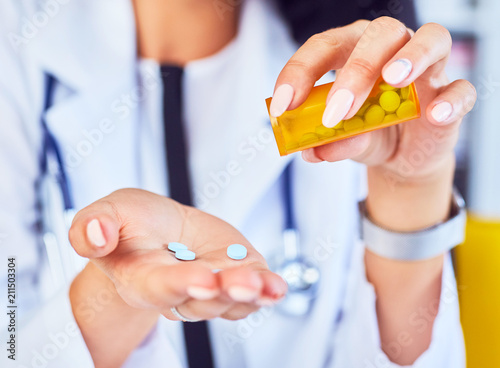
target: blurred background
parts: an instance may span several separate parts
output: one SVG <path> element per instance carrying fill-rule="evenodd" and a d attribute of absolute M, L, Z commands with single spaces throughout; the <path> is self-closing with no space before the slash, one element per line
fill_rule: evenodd
<path fill-rule="evenodd" d="M 497 63 L 500 58 L 500 0 L 416 0 L 418 23 L 438 22 L 450 30 L 454 41 L 448 72 L 450 79 L 465 78 L 473 82 L 478 92 L 478 100 L 474 109 L 468 116 L 462 127 L 463 131 L 457 149 L 457 161 L 456 184 L 466 199 L 469 210 L 469 216 L 466 243 L 455 250 L 455 260 L 463 326 L 466 339 L 468 368 L 500 367 L 500 319 L 497 314 L 500 309 L 500 215 L 500 124 L 499 120 L 500 94 L 500 70 Z"/>

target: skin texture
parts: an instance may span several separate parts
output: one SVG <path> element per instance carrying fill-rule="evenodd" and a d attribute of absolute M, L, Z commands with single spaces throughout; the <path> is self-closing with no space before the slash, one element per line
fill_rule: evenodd
<path fill-rule="evenodd" d="M 396 231 L 413 231 L 423 229 L 447 219 L 451 204 L 454 161 L 453 149 L 456 143 L 462 118 L 473 107 L 476 97 L 475 89 L 468 81 L 460 80 L 450 83 L 444 71 L 451 50 L 451 37 L 446 29 L 436 24 L 426 24 L 414 33 L 398 21 L 386 16 L 371 22 L 359 21 L 345 27 L 330 30 L 314 36 L 305 43 L 289 61 L 279 76 L 276 85 L 289 84 L 294 88 L 294 96 L 287 109 L 296 108 L 304 101 L 316 80 L 330 69 L 337 69 L 337 77 L 327 101 L 340 89 L 348 89 L 355 95 L 354 101 L 345 118 L 351 118 L 361 106 L 378 77 L 396 60 L 408 58 L 413 66 L 409 75 L 393 87 L 404 87 L 415 81 L 421 102 L 422 118 L 413 121 L 304 151 L 303 158 L 312 163 L 326 161 L 333 162 L 349 158 L 368 165 L 368 189 L 367 206 L 370 218 L 380 226 Z M 382 258 L 366 250 L 365 255 L 366 273 L 369 281 L 374 285 L 377 295 L 377 309 L 382 347 L 392 361 L 401 365 L 412 364 L 429 346 L 435 314 L 425 315 L 429 322 L 424 329 L 418 329 L 411 321 L 411 316 L 438 304 L 440 299 L 443 256 L 421 262 L 401 262 Z M 442 121 L 437 121 L 432 114 L 434 107 L 441 102 L 449 102 L 453 109 L 449 117 Z M 393 349 L 395 343 L 399 348 Z"/>

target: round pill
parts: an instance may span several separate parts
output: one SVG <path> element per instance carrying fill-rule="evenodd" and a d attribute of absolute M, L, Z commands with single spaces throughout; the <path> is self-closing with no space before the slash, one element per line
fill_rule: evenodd
<path fill-rule="evenodd" d="M 384 124 L 391 123 L 395 122 L 395 121 L 399 120 L 397 115 L 395 114 L 389 114 L 385 116 L 383 122 Z"/>
<path fill-rule="evenodd" d="M 347 132 L 359 130 L 363 128 L 364 123 L 363 119 L 357 116 L 354 117 L 350 119 L 345 121 L 344 122 L 344 130 Z"/>
<path fill-rule="evenodd" d="M 384 82 L 380 83 L 379 86 L 380 90 L 387 91 L 391 91 L 396 89 L 396 88 Z"/>
<path fill-rule="evenodd" d="M 335 129 L 338 133 L 338 131 L 343 131 L 344 127 L 343 128 L 344 124 L 344 120 L 341 121 L 331 129 Z"/>
<path fill-rule="evenodd" d="M 399 119 L 406 119 L 414 117 L 417 115 L 417 109 L 415 105 L 412 101 L 407 100 L 407 101 L 402 102 L 400 106 L 397 110 L 396 113 Z"/>
<path fill-rule="evenodd" d="M 231 244 L 227 249 L 227 253 L 228 257 L 235 260 L 239 260 L 244 259 L 247 255 L 247 251 L 246 247 L 240 244 Z"/>
<path fill-rule="evenodd" d="M 302 146 L 305 145 L 318 141 L 318 135 L 314 133 L 307 133 L 303 135 L 300 140 L 300 144 L 298 145 Z"/>
<path fill-rule="evenodd" d="M 175 256 L 177 259 L 187 261 L 194 260 L 196 255 L 195 254 L 195 253 L 189 250 L 184 250 L 182 249 L 175 252 Z"/>
<path fill-rule="evenodd" d="M 187 246 L 181 243 L 177 242 L 169 242 L 168 245 L 168 249 L 171 251 L 175 252 L 181 250 L 187 250 L 188 248 Z"/>
<path fill-rule="evenodd" d="M 364 116 L 365 123 L 368 125 L 376 125 L 380 124 L 383 120 L 385 115 L 385 111 L 379 106 L 377 105 L 373 105 L 369 107 Z"/>
<path fill-rule="evenodd" d="M 410 87 L 409 86 L 401 88 L 400 93 L 401 99 L 405 100 L 408 99 L 410 92 Z"/>
<path fill-rule="evenodd" d="M 369 101 L 365 101 L 365 102 L 358 111 L 355 115 L 358 116 L 363 116 L 367 109 L 370 107 L 371 103 Z"/>
<path fill-rule="evenodd" d="M 400 98 L 398 94 L 394 91 L 387 91 L 382 93 L 379 99 L 380 106 L 386 111 L 388 112 L 392 112 L 396 111 L 400 104 Z"/>
<path fill-rule="evenodd" d="M 328 128 L 322 125 L 320 125 L 315 128 L 315 133 L 320 136 L 323 137 L 327 137 L 334 136 L 336 133 L 335 129 L 331 128 Z"/>

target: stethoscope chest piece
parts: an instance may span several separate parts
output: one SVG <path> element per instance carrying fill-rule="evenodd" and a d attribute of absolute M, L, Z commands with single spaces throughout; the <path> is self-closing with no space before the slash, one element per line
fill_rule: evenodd
<path fill-rule="evenodd" d="M 306 259 L 298 256 L 297 258 L 286 260 L 276 269 L 276 273 L 280 275 L 288 284 L 288 292 L 286 296 L 277 306 L 280 312 L 286 315 L 297 317 L 303 316 L 308 314 L 318 293 L 320 277 L 320 272 L 318 267 Z"/>
<path fill-rule="evenodd" d="M 285 280 L 288 286 L 288 292 L 284 299 L 277 305 L 277 309 L 284 314 L 289 316 L 298 317 L 307 315 L 311 309 L 314 301 L 318 294 L 320 281 L 320 271 L 317 265 L 312 261 L 306 258 L 301 251 L 299 243 L 299 234 L 297 228 L 288 228 L 283 231 L 283 254 L 274 258 L 274 265 L 273 270 Z"/>

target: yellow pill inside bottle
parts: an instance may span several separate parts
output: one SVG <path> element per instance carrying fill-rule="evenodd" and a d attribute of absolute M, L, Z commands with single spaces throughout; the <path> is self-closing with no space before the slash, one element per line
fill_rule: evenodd
<path fill-rule="evenodd" d="M 381 107 L 387 112 L 392 112 L 396 111 L 399 106 L 401 101 L 400 97 L 398 93 L 394 91 L 385 91 L 380 95 L 379 102 Z"/>
<path fill-rule="evenodd" d="M 404 119 L 415 115 L 417 111 L 417 108 L 414 102 L 408 100 L 402 102 L 396 112 L 398 118 L 400 119 Z"/>
<path fill-rule="evenodd" d="M 347 132 L 358 131 L 362 129 L 364 125 L 364 121 L 361 117 L 355 116 L 353 118 L 344 121 L 344 130 Z"/>
<path fill-rule="evenodd" d="M 381 124 L 385 116 L 385 110 L 381 107 L 378 105 L 372 105 L 366 112 L 364 116 L 366 124 L 369 125 L 376 125 Z"/>
<path fill-rule="evenodd" d="M 328 137 L 333 136 L 335 135 L 337 130 L 334 128 L 328 128 L 322 125 L 315 128 L 315 133 L 319 136 Z"/>
<path fill-rule="evenodd" d="M 401 89 L 389 86 L 380 76 L 367 98 L 353 118 L 341 121 L 334 128 L 327 128 L 323 126 L 322 121 L 327 96 L 334 83 L 330 83 L 314 87 L 304 103 L 295 109 L 287 111 L 278 117 L 270 117 L 274 135 L 277 143 L 280 155 L 284 155 L 318 146 L 407 121 L 420 117 L 420 106 L 415 85 L 413 83 L 407 87 Z M 266 102 L 268 110 L 272 99 L 268 98 Z"/>
<path fill-rule="evenodd" d="M 388 123 L 392 123 L 398 120 L 398 116 L 397 115 L 393 113 L 394 114 L 387 114 L 384 118 L 383 123 L 390 124 Z"/>

